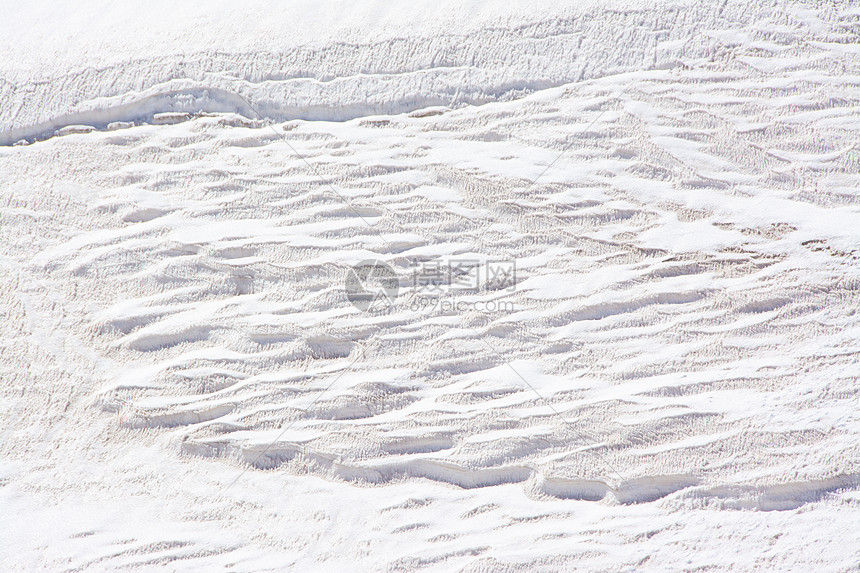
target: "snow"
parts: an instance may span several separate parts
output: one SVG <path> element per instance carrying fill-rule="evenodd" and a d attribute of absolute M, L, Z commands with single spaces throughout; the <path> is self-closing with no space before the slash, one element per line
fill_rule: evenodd
<path fill-rule="evenodd" d="M 847 571 L 860 565 L 860 392 L 860 265 L 858 9 L 845 4 L 654 1 L 633 3 L 481 2 L 213 2 L 206 6 L 152 0 L 60 6 L 40 1 L 8 5 L 0 29 L 0 295 L 0 534 L 0 570 L 18 571 L 210 570 L 393 571 Z M 410 279 L 420 264 L 451 261 L 516 262 L 517 288 L 444 293 L 437 306 Z M 363 312 L 350 304 L 342 287 L 350 264 L 383 260 L 401 277 L 393 308 Z"/>

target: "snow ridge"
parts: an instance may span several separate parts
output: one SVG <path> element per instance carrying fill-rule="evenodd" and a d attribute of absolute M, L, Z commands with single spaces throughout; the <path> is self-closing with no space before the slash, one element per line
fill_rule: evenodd
<path fill-rule="evenodd" d="M 58 75 L 44 82 L 14 76 L 0 101 L 6 143 L 26 136 L 28 145 L 0 148 L 0 241 L 2 416 L 0 485 L 3 570 L 207 570 L 550 571 L 563 570 L 847 570 L 855 566 L 860 485 L 857 362 L 860 345 L 860 221 L 856 38 L 857 13 L 847 8 L 793 4 L 755 7 L 730 2 L 718 8 L 684 4 L 652 11 L 596 8 L 586 17 L 526 18 L 466 34 L 420 35 L 359 45 L 335 42 L 320 49 L 166 55 Z M 421 307 L 422 292 L 409 281 L 415 265 L 459 259 L 517 261 L 516 289 L 481 288 L 457 297 L 474 305 L 465 311 Z M 342 285 L 350 266 L 372 258 L 389 264 L 402 279 L 392 307 L 363 313 L 348 302 Z M 512 304 L 478 311 L 485 302 Z"/>

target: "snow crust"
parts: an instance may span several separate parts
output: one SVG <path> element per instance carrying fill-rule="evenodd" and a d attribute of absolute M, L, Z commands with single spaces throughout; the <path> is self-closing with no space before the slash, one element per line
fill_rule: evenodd
<path fill-rule="evenodd" d="M 859 11 L 849 4 L 649 2 L 620 7 L 606 3 L 306 2 L 196 5 L 158 1 L 58 6 L 44 2 L 9 5 L 0 27 L 0 314 L 0 533 L 0 570 L 19 571 L 211 570 L 252 571 L 848 571 L 860 567 L 860 443 L 858 371 L 860 352 L 860 107 Z M 415 309 L 421 294 L 405 279 L 417 263 L 458 258 L 517 261 L 517 288 L 462 294 L 468 303 L 511 303 L 513 311 Z M 385 261 L 404 278 L 393 309 L 363 313 L 349 303 L 342 289 L 349 266 L 370 259 Z"/>

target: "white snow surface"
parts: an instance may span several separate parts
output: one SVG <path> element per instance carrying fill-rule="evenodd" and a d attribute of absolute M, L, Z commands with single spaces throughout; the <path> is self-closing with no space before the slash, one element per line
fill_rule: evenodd
<path fill-rule="evenodd" d="M 860 9 L 850 2 L 528 2 L 211 2 L 5 3 L 0 29 L 0 389 L 0 571 L 847 571 L 860 569 L 860 46 Z M 457 259 L 517 262 L 517 289 L 467 292 L 456 300 L 512 307 L 493 310 L 420 308 L 421 292 L 407 280 L 415 265 Z M 391 308 L 362 311 L 349 304 L 342 285 L 351 264 L 383 260 L 402 277 L 399 295 Z"/>

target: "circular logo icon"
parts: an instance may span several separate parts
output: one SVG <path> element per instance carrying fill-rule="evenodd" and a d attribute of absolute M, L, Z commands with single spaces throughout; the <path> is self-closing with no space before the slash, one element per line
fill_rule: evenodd
<path fill-rule="evenodd" d="M 369 260 L 358 263 L 348 270 L 345 278 L 344 287 L 348 300 L 357 308 L 362 311 L 368 311 L 381 310 L 392 306 L 399 290 L 399 280 L 392 268 L 384 262 L 376 260 Z"/>

